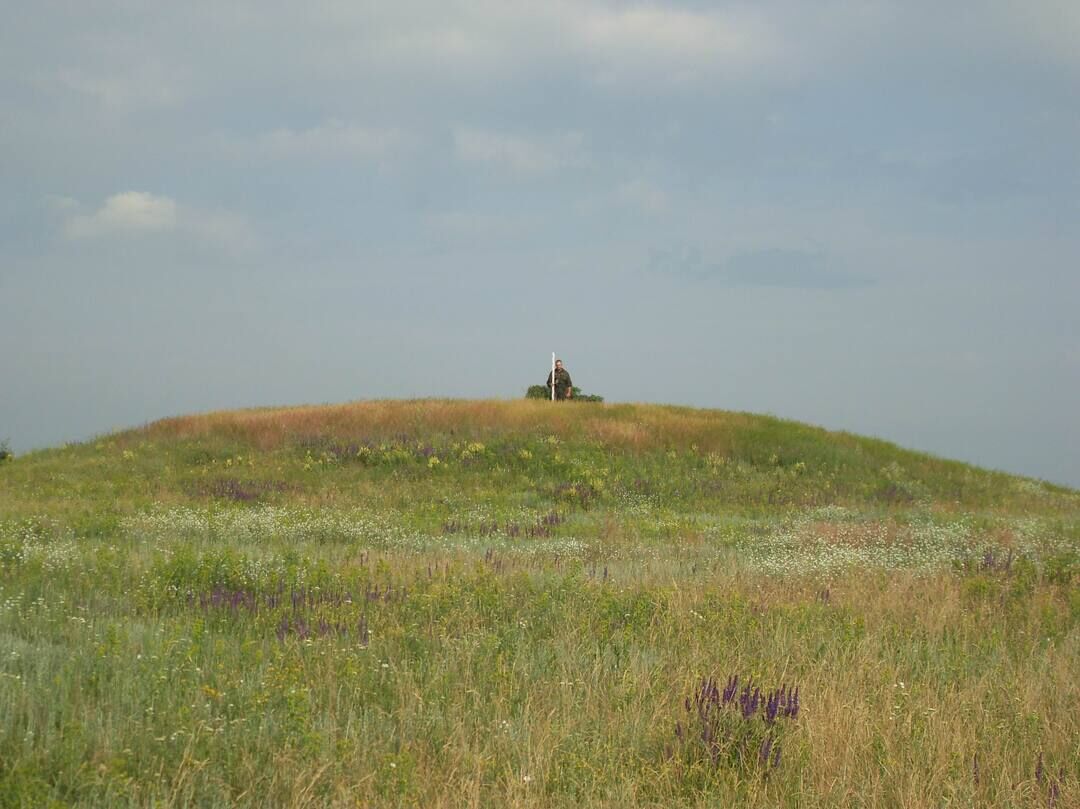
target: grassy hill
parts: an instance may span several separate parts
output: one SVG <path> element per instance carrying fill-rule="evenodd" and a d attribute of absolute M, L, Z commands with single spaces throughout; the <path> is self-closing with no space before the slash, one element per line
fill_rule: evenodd
<path fill-rule="evenodd" d="M 670 504 L 736 510 L 837 505 L 885 508 L 917 504 L 950 509 L 1067 511 L 1076 507 L 1075 491 L 901 449 L 893 444 L 765 416 L 654 405 L 583 405 L 525 401 L 409 401 L 238 411 L 161 420 L 145 427 L 27 456 L 6 472 L 4 493 L 10 509 L 35 511 L 45 502 L 98 509 L 97 497 L 109 497 L 116 512 L 152 502 L 193 503 L 215 497 L 237 501 L 325 503 L 329 499 L 368 505 L 399 497 L 439 500 L 448 482 L 503 501 L 552 501 L 552 491 L 569 482 L 601 501 L 613 493 L 649 493 Z"/>
<path fill-rule="evenodd" d="M 1080 631 L 1080 492 L 909 451 L 885 442 L 751 414 L 646 405 L 424 400 L 238 411 L 177 418 L 0 463 L 0 805 L 490 805 L 1042 806 L 1080 800 Z"/>

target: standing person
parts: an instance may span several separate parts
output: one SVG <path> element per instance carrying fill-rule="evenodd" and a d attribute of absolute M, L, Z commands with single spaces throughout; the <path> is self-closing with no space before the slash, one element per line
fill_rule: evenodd
<path fill-rule="evenodd" d="M 571 377 L 564 367 L 561 359 L 557 359 L 555 363 L 555 370 L 549 374 L 547 381 L 547 386 L 550 390 L 554 384 L 555 398 L 558 400 L 572 399 L 573 391 Z"/>

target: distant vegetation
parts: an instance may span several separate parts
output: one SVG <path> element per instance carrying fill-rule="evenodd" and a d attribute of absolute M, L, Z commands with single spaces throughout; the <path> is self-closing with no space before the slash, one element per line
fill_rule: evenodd
<path fill-rule="evenodd" d="M 550 389 L 545 385 L 533 385 L 528 388 L 526 392 L 526 398 L 531 399 L 538 399 L 551 400 L 551 395 Z M 571 400 L 582 402 L 604 402 L 604 397 L 593 394 L 583 394 L 578 386 L 572 386 L 573 395 Z"/>
<path fill-rule="evenodd" d="M 6 440 L 0 441 L 0 463 L 13 459 L 14 456 L 10 449 L 10 443 Z"/>
<path fill-rule="evenodd" d="M 694 806 L 803 807 L 1080 806 L 1080 492 L 908 451 L 885 442 L 750 414 L 643 405 L 554 406 L 545 401 L 424 401 L 238 411 L 172 419 L 57 449 L 28 453 L 0 466 L 0 806 Z"/>

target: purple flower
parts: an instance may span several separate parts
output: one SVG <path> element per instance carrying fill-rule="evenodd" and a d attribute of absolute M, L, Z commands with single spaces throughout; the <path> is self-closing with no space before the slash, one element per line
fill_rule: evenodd
<path fill-rule="evenodd" d="M 738 674 L 732 674 L 729 678 L 727 685 L 723 691 L 722 700 L 722 704 L 726 705 L 733 701 L 737 690 L 739 679 Z"/>
<path fill-rule="evenodd" d="M 775 722 L 780 705 L 781 696 L 781 692 L 774 692 L 769 693 L 766 703 L 764 718 L 767 723 L 771 724 Z"/>
<path fill-rule="evenodd" d="M 762 743 L 759 752 L 759 760 L 764 764 L 768 764 L 773 742 L 772 736 L 768 736 Z"/>

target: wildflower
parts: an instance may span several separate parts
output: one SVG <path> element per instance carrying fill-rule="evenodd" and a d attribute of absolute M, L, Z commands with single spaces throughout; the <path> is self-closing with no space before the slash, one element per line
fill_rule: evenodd
<path fill-rule="evenodd" d="M 773 744 L 773 740 L 772 736 L 768 736 L 762 743 L 759 752 L 759 760 L 764 764 L 768 764 Z"/>

